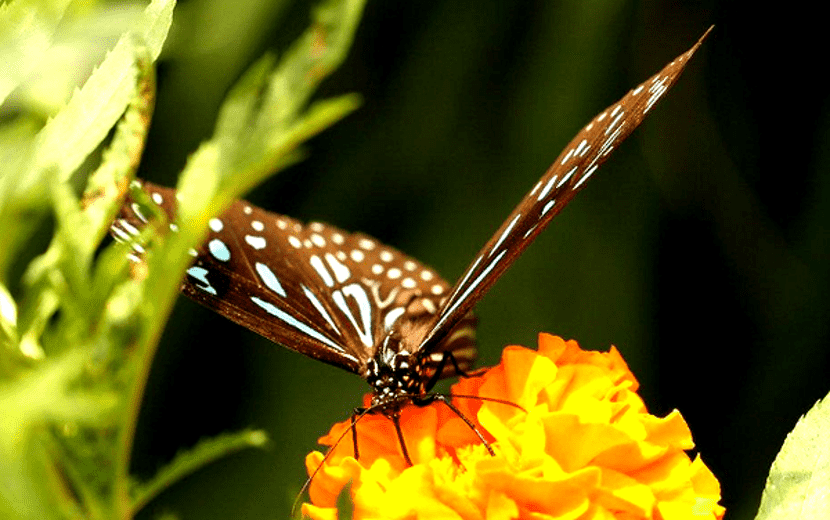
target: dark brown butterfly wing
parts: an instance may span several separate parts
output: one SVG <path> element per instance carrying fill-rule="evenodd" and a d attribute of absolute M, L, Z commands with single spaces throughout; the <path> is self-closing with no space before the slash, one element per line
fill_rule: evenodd
<path fill-rule="evenodd" d="M 676 80 L 708 31 L 695 46 L 603 112 L 581 130 L 483 248 L 451 291 L 435 272 L 411 258 L 363 234 L 350 234 L 320 223 L 304 224 L 239 201 L 211 223 L 210 236 L 198 251 L 181 290 L 190 297 L 281 345 L 363 375 L 367 360 L 374 356 L 382 341 L 390 332 L 401 339 L 392 346 L 418 353 L 428 366 L 433 366 L 450 350 L 462 370 L 469 369 L 475 357 L 473 306 L 575 194 L 621 142 L 628 137 Z M 133 240 L 147 220 L 137 202 L 128 200 L 111 230 L 116 239 Z M 175 191 L 147 184 L 143 188 L 172 217 L 175 213 Z M 133 260 L 139 261 L 142 250 L 138 244 Z M 453 367 L 445 367 L 443 377 L 454 373 Z"/>
<path fill-rule="evenodd" d="M 466 315 L 502 274 L 585 184 L 609 155 L 642 121 L 653 107 L 678 79 L 688 61 L 708 34 L 708 30 L 693 47 L 597 116 L 583 128 L 561 153 L 554 163 L 524 198 L 478 254 L 453 288 L 447 300 L 421 340 L 420 351 L 427 355 L 434 351 L 437 345 L 462 317 Z"/>
<path fill-rule="evenodd" d="M 379 343 L 390 331 L 423 329 L 434 317 L 449 288 L 448 284 L 433 270 L 414 259 L 363 234 L 350 234 L 335 227 L 316 222 L 305 225 L 294 219 L 269 212 L 243 201 L 236 201 L 225 213 L 211 220 L 209 234 L 203 246 L 192 254 L 195 258 L 182 285 L 182 292 L 198 302 L 277 343 L 309 356 L 363 375 L 366 361 L 373 356 Z M 475 358 L 474 319 L 468 316 L 460 320 L 455 332 L 437 346 L 435 351 L 452 350 L 466 370 Z M 112 227 L 113 237 L 133 241 L 148 220 L 149 211 L 130 198 Z M 141 188 L 174 220 L 176 212 L 175 190 L 146 183 Z M 139 244 L 133 260 L 138 261 L 143 250 Z"/>

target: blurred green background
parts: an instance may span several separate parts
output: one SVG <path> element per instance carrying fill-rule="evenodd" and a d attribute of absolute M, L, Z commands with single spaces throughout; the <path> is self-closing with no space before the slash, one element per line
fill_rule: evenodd
<path fill-rule="evenodd" d="M 803 11 L 765 10 L 750 2 L 581 0 L 565 1 L 505 0 L 402 2 L 372 0 L 346 64 L 324 84 L 321 95 L 360 92 L 365 103 L 358 112 L 308 144 L 309 158 L 250 193 L 250 200 L 270 210 L 370 234 L 426 262 L 452 282 L 577 130 L 596 114 L 692 45 L 711 23 L 717 26 L 674 90 L 478 306 L 481 363 L 493 364 L 507 344 L 534 346 L 540 330 L 576 339 L 585 349 L 604 349 L 617 344 L 639 379 L 651 412 L 662 415 L 677 407 L 689 423 L 702 456 L 721 481 L 730 519 L 752 518 L 773 456 L 798 417 L 829 391 L 830 199 L 828 87 L 816 76 L 826 58 L 814 41 L 821 16 Z M 278 347 L 182 298 L 171 320 L 158 355 L 139 426 L 134 470 L 144 476 L 203 436 L 251 426 L 265 429 L 274 441 L 269 451 L 248 451 L 216 463 L 163 494 L 139 516 L 145 520 L 171 510 L 188 519 L 284 518 L 305 477 L 303 459 L 333 422 L 346 418 L 368 388 L 360 378 Z M 237 76 L 265 50 L 281 50 L 307 24 L 308 4 L 287 2 L 193 0 L 179 2 L 171 38 L 159 65 L 157 107 L 140 176 L 172 186 L 189 153 L 210 134 L 220 101 Z"/>

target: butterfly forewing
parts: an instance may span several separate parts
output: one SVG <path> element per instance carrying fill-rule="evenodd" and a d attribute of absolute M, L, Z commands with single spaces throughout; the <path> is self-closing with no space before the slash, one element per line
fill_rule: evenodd
<path fill-rule="evenodd" d="M 585 184 L 609 155 L 642 121 L 657 102 L 678 79 L 686 64 L 707 35 L 708 30 L 693 47 L 597 116 L 578 133 L 535 186 L 529 192 L 478 254 L 455 285 L 439 314 L 430 326 L 420 350 L 425 354 L 432 352 L 434 346 L 478 301 L 551 220 Z"/>
<path fill-rule="evenodd" d="M 393 330 L 421 341 L 450 287 L 436 272 L 410 257 L 363 234 L 350 234 L 335 227 L 316 222 L 305 225 L 294 219 L 268 212 L 243 201 L 237 201 L 223 214 L 211 220 L 209 234 L 203 246 L 193 253 L 195 258 L 182 285 L 183 293 L 221 314 L 277 343 L 307 355 L 363 375 L 366 363 L 386 334 Z M 451 349 L 456 355 L 462 369 L 469 368 L 475 358 L 473 317 L 461 318 L 454 332 L 434 349 L 436 353 Z M 134 237 L 148 219 L 137 203 L 128 199 L 113 226 L 113 235 L 124 240 Z M 175 214 L 175 190 L 144 183 L 143 190 L 173 218 Z M 444 375 L 451 375 L 452 369 L 446 369 Z"/>
<path fill-rule="evenodd" d="M 303 224 L 295 220 L 265 211 L 242 201 L 234 203 L 224 214 L 210 221 L 209 237 L 195 255 L 181 290 L 190 297 L 281 345 L 368 377 L 367 362 L 378 355 L 382 363 L 392 364 L 397 352 L 416 353 L 420 362 L 409 376 L 429 378 L 448 351 L 456 363 L 445 364 L 441 376 L 468 370 L 475 358 L 473 306 L 551 220 L 584 185 L 617 146 L 629 136 L 679 76 L 708 31 L 696 45 L 596 117 L 581 130 L 473 260 L 452 290 L 432 269 L 365 235 L 348 233 L 321 223 Z M 128 199 L 112 228 L 113 237 L 134 243 L 134 260 L 140 263 L 143 246 L 134 242 L 149 220 L 137 202 Z M 174 190 L 144 184 L 143 190 L 174 219 L 176 203 Z M 399 381 L 388 381 L 393 399 L 388 403 L 398 403 Z"/>

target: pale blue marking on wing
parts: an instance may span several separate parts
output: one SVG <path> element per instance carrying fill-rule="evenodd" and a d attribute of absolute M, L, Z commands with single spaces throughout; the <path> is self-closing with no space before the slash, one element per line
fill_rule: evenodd
<path fill-rule="evenodd" d="M 278 279 L 271 269 L 266 265 L 260 262 L 256 262 L 255 267 L 258 274 L 267 287 L 282 297 L 287 297 L 286 293 Z"/>
<path fill-rule="evenodd" d="M 212 286 L 206 277 L 209 271 L 204 268 L 196 266 L 192 266 L 187 270 L 187 274 L 196 279 L 201 284 L 196 284 L 199 288 L 215 296 L 217 295 L 217 291 Z"/>
<path fill-rule="evenodd" d="M 224 242 L 218 239 L 212 239 L 208 245 L 209 250 L 212 256 L 219 261 L 226 262 L 230 260 L 231 255 L 230 251 Z"/>
<path fill-rule="evenodd" d="M 322 334 L 318 331 L 299 321 L 294 317 L 278 308 L 272 304 L 254 296 L 250 298 L 254 303 L 271 315 L 282 321 L 288 325 L 312 338 L 316 339 L 322 342 L 355 361 L 359 361 L 355 358 L 347 354 L 344 350 L 342 346 L 338 345 Z"/>
<path fill-rule="evenodd" d="M 371 328 L 371 304 L 364 288 L 357 284 L 351 284 L 342 288 L 342 290 L 333 290 L 332 297 L 335 303 L 351 322 L 362 342 L 366 346 L 371 348 L 374 344 Z M 358 309 L 360 313 L 362 328 L 358 323 L 348 306 L 345 299 L 344 295 L 353 297 L 358 305 Z"/>

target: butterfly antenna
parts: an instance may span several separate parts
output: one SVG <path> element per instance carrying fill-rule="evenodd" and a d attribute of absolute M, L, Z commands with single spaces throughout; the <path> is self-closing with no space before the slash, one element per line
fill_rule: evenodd
<path fill-rule="evenodd" d="M 481 432 L 473 422 L 459 410 L 456 406 L 451 403 L 450 398 L 473 399 L 511 406 L 520 410 L 525 413 L 528 411 L 521 406 L 511 401 L 501 399 L 471 395 L 457 394 L 446 394 L 434 393 L 430 395 L 434 399 L 442 402 L 461 419 L 476 434 L 491 456 L 495 456 L 495 452 L 492 448 L 491 444 L 486 440 Z"/>
<path fill-rule="evenodd" d="M 457 394 L 435 394 L 440 395 L 446 398 L 456 398 L 477 400 L 507 405 L 518 409 L 525 413 L 527 413 L 526 409 L 520 405 L 511 401 L 497 398 L 485 397 L 473 395 Z"/>
<path fill-rule="evenodd" d="M 304 483 L 293 504 L 291 510 L 291 517 L 294 517 L 299 503 L 303 495 L 309 488 L 313 480 L 333 454 L 335 449 L 346 436 L 356 428 L 356 424 L 365 416 L 377 408 L 377 406 L 373 406 L 365 409 L 360 413 L 352 416 L 352 420 L 350 425 L 337 439 L 330 447 L 327 451 L 319 465 L 315 469 Z"/>
<path fill-rule="evenodd" d="M 467 417 L 454 405 L 451 402 L 444 394 L 433 394 L 435 399 L 442 402 L 460 418 L 464 421 L 467 426 L 475 433 L 492 457 L 495 456 L 495 452 L 488 441 L 486 440 L 481 432 L 471 420 Z"/>

